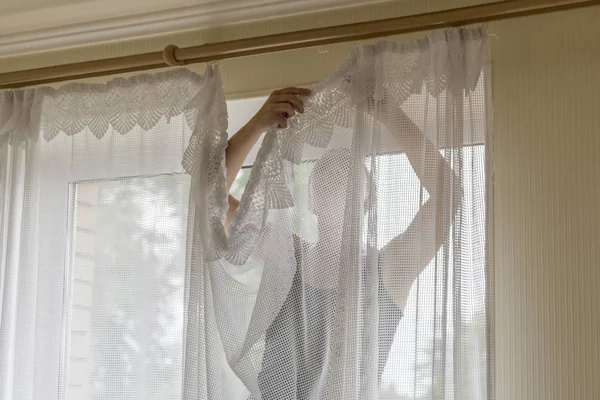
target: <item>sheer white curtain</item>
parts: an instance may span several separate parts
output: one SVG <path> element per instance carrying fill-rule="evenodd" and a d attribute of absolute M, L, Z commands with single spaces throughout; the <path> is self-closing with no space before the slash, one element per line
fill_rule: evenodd
<path fill-rule="evenodd" d="M 61 88 L 0 92 L 0 399 L 331 399 L 492 399 L 491 282 L 489 205 L 491 166 L 489 66 L 485 31 L 454 29 L 405 45 L 385 42 L 356 48 L 337 73 L 314 87 L 303 115 L 294 117 L 287 129 L 267 132 L 246 189 L 228 232 L 223 229 L 227 203 L 224 154 L 227 141 L 227 112 L 220 74 L 210 66 L 202 78 L 186 70 L 114 80 L 105 85 L 72 84 Z"/>
<path fill-rule="evenodd" d="M 186 108 L 196 95 L 201 97 L 215 89 L 216 76 L 210 68 L 204 78 L 185 70 L 115 80 L 105 85 L 72 84 L 57 90 L 48 88 L 0 92 L 0 400 L 39 399 L 181 399 L 183 331 L 189 192 L 189 177 L 180 165 L 199 108 Z M 197 97 L 193 107 L 204 107 Z"/>
<path fill-rule="evenodd" d="M 252 168 L 252 174 L 227 234 L 223 228 L 227 203 L 224 173 L 227 120 L 217 111 L 196 126 L 183 164 L 192 177 L 192 198 L 195 203 L 186 333 L 184 395 L 191 399 L 493 399 L 490 323 L 491 285 L 489 204 L 491 167 L 489 65 L 485 30 L 458 29 L 430 34 L 428 38 L 404 45 L 386 42 L 358 47 L 335 75 L 314 87 L 304 114 L 294 117 L 287 129 L 268 132 Z M 224 108 L 224 98 L 215 96 L 212 107 L 215 111 Z"/>

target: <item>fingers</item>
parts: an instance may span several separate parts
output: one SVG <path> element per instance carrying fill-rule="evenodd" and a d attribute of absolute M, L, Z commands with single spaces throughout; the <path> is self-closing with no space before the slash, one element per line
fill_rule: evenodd
<path fill-rule="evenodd" d="M 290 94 L 298 96 L 307 96 L 311 94 L 311 90 L 309 89 L 293 87 L 289 87 L 289 88 L 280 89 L 273 92 L 272 95 L 277 95 Z"/>
<path fill-rule="evenodd" d="M 289 125 L 287 119 L 294 115 L 294 110 L 292 106 L 288 103 L 278 103 L 273 106 L 271 112 L 273 112 L 273 120 L 276 125 L 281 129 L 285 128 Z"/>
<path fill-rule="evenodd" d="M 282 116 L 287 119 L 291 117 L 295 114 L 295 110 L 293 106 L 289 103 L 277 103 L 271 106 L 271 110 Z"/>
<path fill-rule="evenodd" d="M 307 96 L 311 94 L 311 90 L 307 89 L 292 87 L 283 89 L 274 91 L 269 97 L 262 110 L 259 114 L 262 114 L 264 119 L 264 126 L 276 125 L 280 128 L 286 128 L 288 125 L 287 119 L 293 117 L 296 112 L 304 113 L 304 104 L 302 100 L 299 96 Z"/>
<path fill-rule="evenodd" d="M 288 103 L 292 105 L 295 109 L 297 111 L 301 113 L 305 112 L 304 111 L 304 104 L 302 100 L 295 95 L 289 94 L 283 94 L 279 95 L 276 95 L 272 98 L 274 102 L 279 103 Z"/>
<path fill-rule="evenodd" d="M 309 89 L 295 88 L 288 88 L 275 91 L 271 94 L 268 100 L 269 103 L 277 103 L 286 102 L 292 104 L 296 110 L 302 113 L 304 110 L 304 105 L 302 100 L 297 96 L 305 96 L 311 94 L 311 92 Z"/>
<path fill-rule="evenodd" d="M 278 128 L 282 129 L 287 128 L 288 124 L 288 122 L 286 118 L 278 114 L 275 118 L 276 123 Z"/>

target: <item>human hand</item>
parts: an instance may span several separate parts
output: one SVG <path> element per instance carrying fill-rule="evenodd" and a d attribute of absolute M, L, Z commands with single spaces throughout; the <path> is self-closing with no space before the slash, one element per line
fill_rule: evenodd
<path fill-rule="evenodd" d="M 287 127 L 287 119 L 293 116 L 297 112 L 304 113 L 304 104 L 300 96 L 308 96 L 312 92 L 308 89 L 291 87 L 272 92 L 268 99 L 254 117 L 250 120 L 249 125 L 257 132 L 263 133 L 274 125 L 281 129 Z"/>

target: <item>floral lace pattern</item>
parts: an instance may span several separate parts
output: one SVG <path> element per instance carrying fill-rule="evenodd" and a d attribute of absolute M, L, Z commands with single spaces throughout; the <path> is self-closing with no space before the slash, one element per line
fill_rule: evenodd
<path fill-rule="evenodd" d="M 251 176 L 226 236 L 224 228 L 227 200 L 224 169 L 227 140 L 227 121 L 225 100 L 222 90 L 212 98 L 209 110 L 204 106 L 198 107 L 198 118 L 184 161 L 184 167 L 192 176 L 194 198 L 211 231 L 202 236 L 205 241 L 205 258 L 209 261 L 221 258 L 238 265 L 245 263 L 263 234 L 269 210 L 293 207 L 293 197 L 288 188 L 293 181 L 293 165 L 302 162 L 303 146 L 308 145 L 319 148 L 327 147 L 333 134 L 334 127 L 351 127 L 354 123 L 354 113 L 348 111 L 359 102 L 367 100 L 381 100 L 385 91 L 397 104 L 402 104 L 412 93 L 419 93 L 424 86 L 434 97 L 445 91 L 458 96 L 465 90 L 470 91 L 475 89 L 483 68 L 489 62 L 485 29 L 459 29 L 434 32 L 424 39 L 408 44 L 385 42 L 356 48 L 336 74 L 313 87 L 313 94 L 305 101 L 305 113 L 291 118 L 287 128 L 280 130 L 272 129 L 267 133 L 254 163 Z M 216 85 L 222 85 L 218 71 L 211 73 Z"/>
<path fill-rule="evenodd" d="M 137 126 L 144 130 L 150 130 L 162 119 L 184 114 L 188 125 L 194 129 L 183 162 L 184 167 L 193 177 L 193 196 L 212 230 L 203 240 L 213 242 L 204 247 L 215 251 L 204 254 L 209 259 L 224 257 L 234 264 L 243 264 L 256 246 L 264 226 L 269 209 L 285 208 L 294 205 L 288 186 L 293 177 L 292 166 L 301 162 L 304 144 L 319 148 L 327 148 L 335 126 L 350 127 L 354 122 L 354 114 L 349 112 L 349 106 L 365 99 L 381 100 L 384 90 L 399 104 L 424 87 L 435 97 L 445 90 L 455 94 L 464 90 L 473 90 L 477 84 L 482 68 L 488 61 L 485 29 L 436 31 L 424 39 L 408 44 L 385 42 L 357 47 L 337 73 L 313 87 L 313 95 L 306 100 L 305 114 L 291 118 L 288 129 L 268 131 L 253 167 L 253 171 L 227 236 L 224 230 L 227 196 L 225 181 L 225 150 L 227 143 L 227 112 L 220 72 L 209 65 L 204 78 L 184 69 L 151 75 L 141 75 L 130 78 L 119 78 L 104 84 L 69 84 L 59 89 L 43 88 L 0 93 L 0 146 L 8 142 L 15 144 L 30 138 L 37 138 L 42 131 L 45 140 L 51 140 L 61 133 L 72 135 L 88 130 L 99 139 L 111 128 L 124 135 Z"/>
<path fill-rule="evenodd" d="M 72 135 L 88 130 L 100 140 L 110 128 L 124 135 L 138 126 L 145 131 L 151 130 L 163 117 L 167 120 L 183 113 L 190 128 L 195 125 L 196 112 L 186 108 L 190 100 L 203 84 L 203 77 L 183 68 L 156 74 L 145 74 L 127 78 L 117 78 L 105 84 L 72 83 L 58 89 L 46 87 L 31 89 L 0 92 L 0 146 L 7 142 L 16 144 L 30 138 L 38 138 L 41 132 L 45 140 L 50 141 L 61 133 Z"/>

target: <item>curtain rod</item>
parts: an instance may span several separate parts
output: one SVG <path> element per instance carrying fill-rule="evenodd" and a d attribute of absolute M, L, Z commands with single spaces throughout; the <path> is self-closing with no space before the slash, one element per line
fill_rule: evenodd
<path fill-rule="evenodd" d="M 345 42 L 356 41 L 400 34 L 466 25 L 585 7 L 600 5 L 600 0 L 504 0 L 496 2 L 435 12 L 350 24 L 214 43 L 184 48 L 169 45 L 162 51 L 33 69 L 0 74 L 0 89 L 18 88 L 27 86 L 161 68 L 169 66 L 209 62 L 238 57 Z"/>

